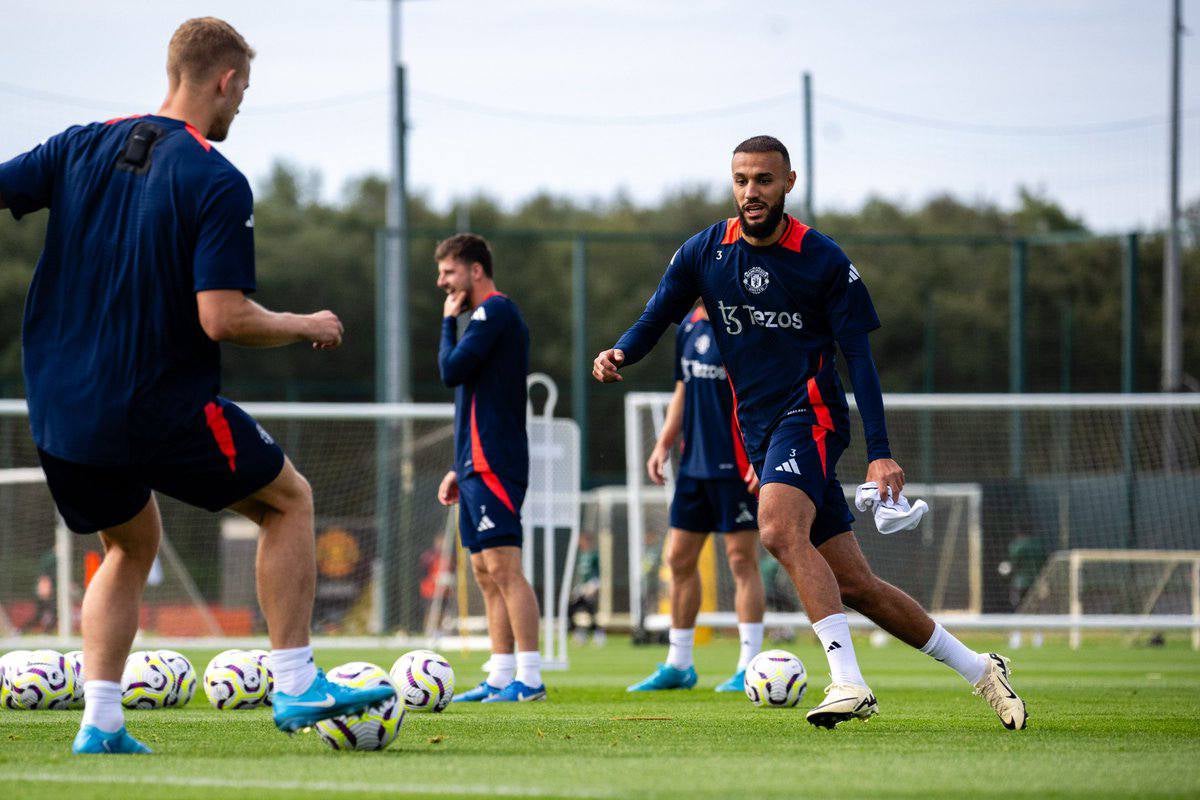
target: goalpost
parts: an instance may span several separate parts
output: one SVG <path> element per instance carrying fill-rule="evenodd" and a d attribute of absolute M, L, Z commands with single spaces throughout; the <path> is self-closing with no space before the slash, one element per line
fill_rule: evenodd
<path fill-rule="evenodd" d="M 432 646 L 463 650 L 488 648 L 482 600 L 473 579 L 460 581 L 467 557 L 457 544 L 457 507 L 444 508 L 436 500 L 437 487 L 453 461 L 453 404 L 244 403 L 243 407 L 264 425 L 314 487 L 318 577 L 313 620 L 315 640 L 323 647 Z M 84 587 L 101 559 L 98 538 L 72 535 L 57 517 L 28 429 L 25 402 L 0 399 L 0 564 L 0 647 L 61 646 L 78 640 L 78 609 Z M 143 642 L 172 646 L 259 646 L 266 630 L 255 597 L 254 564 L 258 527 L 231 513 L 211 514 L 158 495 L 165 532 L 159 558 L 146 587 L 139 635 Z M 530 386 L 544 386 L 548 397 L 542 414 L 529 413 L 531 475 L 523 512 L 526 539 L 524 568 L 542 602 L 543 653 L 550 668 L 566 666 L 566 608 L 579 532 L 579 433 L 574 421 L 553 417 L 557 390 L 547 376 L 532 375 Z"/>
<path fill-rule="evenodd" d="M 871 520 L 856 512 L 855 530 L 866 555 L 879 575 L 907 590 L 948 627 L 1003 630 L 1067 630 L 1075 647 L 1086 629 L 1191 630 L 1193 645 L 1200 649 L 1200 508 L 1192 499 L 1200 494 L 1200 398 L 1178 395 L 979 395 L 890 395 L 885 397 L 892 448 L 909 477 L 905 495 L 929 501 L 931 511 L 916 530 L 883 537 Z M 661 555 L 671 491 L 650 484 L 644 466 L 663 422 L 670 393 L 631 392 L 625 398 L 626 507 L 629 542 L 627 567 L 631 626 L 658 631 L 668 626 Z M 762 550 L 768 595 L 767 626 L 807 623 L 790 581 L 774 574 L 770 557 Z M 732 578 L 721 564 L 707 588 L 716 595 L 716 611 L 700 613 L 698 625 L 735 626 Z M 853 444 L 838 463 L 848 500 L 865 473 L 866 462 L 859 420 L 851 397 Z M 852 614 L 852 624 L 870 628 L 870 621 Z"/>

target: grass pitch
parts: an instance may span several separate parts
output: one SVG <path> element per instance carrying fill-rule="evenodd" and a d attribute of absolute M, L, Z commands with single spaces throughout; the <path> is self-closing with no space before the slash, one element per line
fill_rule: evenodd
<path fill-rule="evenodd" d="M 944 797 L 1200 797 L 1200 657 L 1180 639 L 1160 648 L 1130 647 L 1115 637 L 1071 651 L 1060 643 L 1012 651 L 1015 685 L 1030 707 L 1029 729 L 1009 733 L 957 675 L 895 641 L 880 649 L 856 639 L 862 666 L 880 702 L 881 715 L 867 723 L 848 722 L 832 732 L 813 729 L 802 718 L 824 688 L 824 659 L 811 636 L 780 645 L 799 654 L 811 671 L 809 693 L 796 710 L 756 709 L 741 695 L 716 695 L 711 688 L 730 673 L 737 645 L 727 639 L 696 650 L 701 684 L 694 690 L 629 695 L 623 687 L 648 673 L 664 654 L 662 647 L 636 648 L 619 638 L 602 648 L 576 647 L 567 673 L 548 673 L 548 703 L 452 706 L 443 714 L 409 714 L 394 745 L 380 753 L 333 753 L 312 733 L 289 738 L 274 731 L 267 710 L 217 712 L 200 693 L 186 709 L 127 713 L 130 730 L 157 751 L 152 757 L 73 757 L 67 752 L 81 712 L 0 712 L 0 798 L 258 798 L 425 797 L 661 798 Z M 371 660 L 387 669 L 398 652 L 325 650 L 317 655 L 325 668 L 354 659 Z M 480 680 L 483 655 L 447 652 L 462 690 Z M 996 650 L 1000 640 L 972 636 L 973 645 Z M 192 650 L 186 654 L 201 668 L 213 653 Z"/>

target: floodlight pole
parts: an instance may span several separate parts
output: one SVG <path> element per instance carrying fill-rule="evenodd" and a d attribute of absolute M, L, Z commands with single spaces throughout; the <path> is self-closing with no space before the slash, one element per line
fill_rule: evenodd
<path fill-rule="evenodd" d="M 401 61 L 401 0 L 390 0 L 390 59 L 393 94 L 392 115 L 393 128 L 392 145 L 392 178 L 389 188 L 386 220 L 389 231 L 386 261 L 384 348 L 385 354 L 384 397 L 379 398 L 386 402 L 411 402 L 411 363 L 408 341 L 408 310 L 406 300 L 408 244 L 406 168 L 406 134 L 405 69 Z"/>
<path fill-rule="evenodd" d="M 1171 24 L 1170 109 L 1168 215 L 1164 261 L 1163 288 L 1162 391 L 1174 392 L 1182 390 L 1182 275 L 1180 265 L 1181 246 L 1178 222 L 1179 218 L 1180 124 L 1181 40 L 1183 32 L 1181 0 L 1174 0 Z"/>
<path fill-rule="evenodd" d="M 814 152 L 813 131 L 812 78 L 811 73 L 805 71 L 802 75 L 803 97 L 804 136 L 804 177 L 805 181 L 804 206 L 805 222 L 811 226 L 816 224 L 814 209 Z"/>

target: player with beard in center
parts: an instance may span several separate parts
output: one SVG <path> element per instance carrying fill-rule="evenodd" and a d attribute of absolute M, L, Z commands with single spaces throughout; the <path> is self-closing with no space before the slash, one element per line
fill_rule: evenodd
<path fill-rule="evenodd" d="M 593 376 L 604 384 L 623 380 L 618 370 L 645 357 L 671 323 L 681 319 L 699 296 L 714 315 L 714 333 L 738 402 L 738 417 L 752 465 L 761 481 L 758 522 L 763 544 L 789 573 L 828 659 L 832 679 L 821 702 L 806 715 L 812 725 L 831 728 L 844 721 L 877 714 L 877 703 L 858 667 L 843 603 L 901 640 L 955 670 L 985 698 L 1008 730 L 1026 726 L 1025 705 L 1011 688 L 1009 661 L 998 654 L 974 652 L 934 621 L 911 596 L 873 574 L 851 530 L 852 516 L 834 470 L 849 441 L 849 410 L 834 364 L 838 347 L 846 359 L 864 429 L 868 458 L 866 480 L 877 483 L 882 498 L 900 496 L 905 474 L 890 455 L 878 374 L 869 349 L 868 336 L 880 323 L 859 272 L 833 240 L 784 213 L 785 198 L 796 182 L 786 147 L 772 136 L 756 136 L 737 145 L 732 158 L 732 183 L 738 214 L 693 236 L 676 252 L 643 314 L 612 348 L 601 352 L 594 361 Z"/>

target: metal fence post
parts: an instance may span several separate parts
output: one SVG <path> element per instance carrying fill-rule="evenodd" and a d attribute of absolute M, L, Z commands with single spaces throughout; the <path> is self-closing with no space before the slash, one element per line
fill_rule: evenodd
<path fill-rule="evenodd" d="M 572 413 L 580 431 L 581 485 L 585 488 L 590 486 L 588 474 L 589 456 L 588 395 L 591 360 L 587 348 L 587 242 L 585 237 L 579 236 L 573 240 L 572 257 L 573 352 L 574 368 L 572 379 Z"/>
<path fill-rule="evenodd" d="M 1009 392 L 1022 393 L 1026 391 L 1025 334 L 1025 296 L 1028 262 L 1028 242 L 1023 239 L 1013 240 L 1010 267 L 1009 308 Z M 1017 477 L 1023 473 L 1023 418 L 1020 410 L 1015 410 L 1011 412 L 1010 427 L 1010 474 Z"/>

